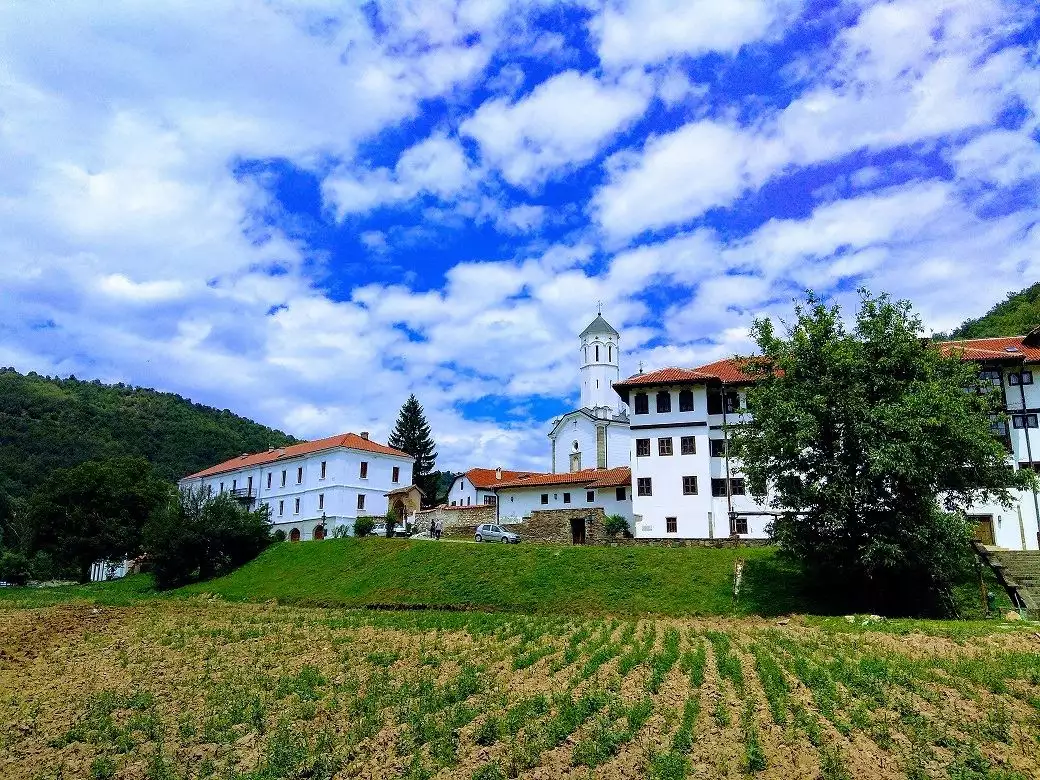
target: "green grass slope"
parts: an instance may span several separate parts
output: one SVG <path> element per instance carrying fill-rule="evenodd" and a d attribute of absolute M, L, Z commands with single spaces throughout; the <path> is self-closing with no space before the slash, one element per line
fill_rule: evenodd
<path fill-rule="evenodd" d="M 736 611 L 769 614 L 796 610 L 800 605 L 771 549 L 724 549 L 625 547 L 620 548 L 485 545 L 381 539 L 348 540 L 274 545 L 257 559 L 228 576 L 180 590 L 181 594 L 210 593 L 234 600 L 270 600 L 307 605 L 348 606 L 382 604 L 511 610 L 535 613 L 579 613 L 707 615 L 733 614 L 732 577 L 734 559 L 747 559 L 747 585 Z"/>
<path fill-rule="evenodd" d="M 536 614 L 593 614 L 682 616 L 812 614 L 843 614 L 810 598 L 802 589 L 800 573 L 783 562 L 772 548 L 743 548 L 559 547 L 539 545 L 486 545 L 370 538 L 275 544 L 254 561 L 225 577 L 158 594 L 148 574 L 105 583 L 47 588 L 0 588 L 0 607 L 33 608 L 71 601 L 121 606 L 157 598 L 189 598 L 209 593 L 231 601 L 276 601 L 286 604 L 353 608 L 371 605 L 414 606 L 511 611 Z M 956 589 L 958 608 L 962 618 L 983 617 L 977 576 Z M 746 562 L 738 601 L 732 598 L 733 564 L 738 557 Z M 998 594 L 1001 612 L 1011 605 L 986 569 L 984 586 Z"/>
<path fill-rule="evenodd" d="M 26 495 L 54 469 L 72 466 L 88 460 L 122 456 L 143 456 L 153 464 L 161 476 L 172 481 L 183 476 L 245 452 L 255 452 L 295 442 L 292 437 L 227 411 L 196 404 L 175 394 L 128 386 L 21 374 L 10 368 L 0 369 L 0 490 L 14 496 Z"/>

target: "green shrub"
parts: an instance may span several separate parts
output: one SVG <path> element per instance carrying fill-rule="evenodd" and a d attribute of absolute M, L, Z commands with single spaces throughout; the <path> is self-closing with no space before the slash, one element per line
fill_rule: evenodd
<path fill-rule="evenodd" d="M 29 562 L 25 555 L 16 550 L 0 550 L 0 580 L 16 585 L 26 585 L 30 575 L 30 567 Z"/>
<path fill-rule="evenodd" d="M 375 523 L 372 517 L 364 516 L 357 518 L 354 523 L 353 528 L 354 535 L 357 537 L 364 537 L 370 534 L 374 527 Z"/>
<path fill-rule="evenodd" d="M 608 515 L 604 523 L 604 531 L 609 537 L 614 538 L 620 533 L 626 537 L 630 537 L 630 530 L 626 518 L 619 514 Z"/>
<path fill-rule="evenodd" d="M 272 538 L 274 542 L 283 542 L 286 540 L 287 536 L 283 529 L 278 529 L 272 534 Z"/>
<path fill-rule="evenodd" d="M 145 529 L 145 545 L 151 559 L 157 586 L 161 588 L 173 587 L 195 580 L 206 580 L 229 572 L 256 557 L 272 540 L 266 506 L 254 511 L 242 506 L 226 494 L 212 496 L 209 492 L 186 490 L 154 511 Z"/>

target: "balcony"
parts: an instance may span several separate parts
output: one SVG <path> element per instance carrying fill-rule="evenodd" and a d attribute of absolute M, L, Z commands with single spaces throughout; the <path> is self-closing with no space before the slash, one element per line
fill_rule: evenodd
<path fill-rule="evenodd" d="M 237 501 L 247 504 L 252 504 L 257 498 L 253 490 L 246 488 L 228 491 L 230 496 Z"/>

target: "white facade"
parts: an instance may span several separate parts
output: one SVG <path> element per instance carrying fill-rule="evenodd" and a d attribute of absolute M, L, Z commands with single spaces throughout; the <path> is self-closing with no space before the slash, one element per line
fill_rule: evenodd
<path fill-rule="evenodd" d="M 550 434 L 551 445 L 552 473 L 567 473 L 589 468 L 615 468 L 629 465 L 630 434 L 628 419 L 609 414 L 604 406 L 594 410 L 582 409 L 571 412 L 557 419 Z"/>
<path fill-rule="evenodd" d="M 384 516 L 388 508 L 387 492 L 412 484 L 413 458 L 339 446 L 293 456 L 292 447 L 271 451 L 264 461 L 234 469 L 234 460 L 227 463 L 228 468 L 217 473 L 186 478 L 179 483 L 182 488 L 209 489 L 216 493 L 229 491 L 251 506 L 267 505 L 273 529 L 283 529 L 288 539 L 313 539 L 315 528 L 323 526 L 327 535 L 332 535 L 337 526 L 343 526 L 348 534 L 359 516 Z M 245 456 L 243 460 L 254 459 L 258 456 Z"/>
<path fill-rule="evenodd" d="M 758 504 L 745 490 L 739 460 L 725 458 L 723 426 L 748 419 L 743 391 L 730 385 L 726 390 L 732 399 L 723 416 L 717 382 L 713 383 L 716 399 L 712 414 L 708 412 L 708 384 L 691 382 L 653 384 L 630 389 L 629 401 L 632 408 L 631 447 L 634 536 L 656 538 L 721 538 L 735 533 L 743 538 L 767 538 L 773 510 L 771 506 Z M 1011 450 L 1009 466 L 1040 469 L 1040 364 L 989 369 L 992 382 L 1001 387 L 1011 422 L 1007 431 Z M 980 538 L 992 530 L 993 544 L 1010 549 L 1040 550 L 1040 498 L 1031 491 L 1018 491 L 1010 508 L 991 503 L 973 505 L 967 513 L 980 524 Z M 668 411 L 658 411 L 658 395 L 667 396 L 661 403 Z M 684 410 L 678 394 L 684 390 L 687 394 Z M 730 509 L 739 527 L 730 528 Z M 728 473 L 731 493 L 727 498 L 725 488 Z M 683 438 L 693 441 L 684 452 Z M 645 402 L 635 397 L 645 393 Z M 670 441 L 662 450 L 661 440 Z"/>
<path fill-rule="evenodd" d="M 495 504 L 495 494 L 493 489 L 482 488 L 477 486 L 465 473 L 455 478 L 448 494 L 448 506 L 455 507 Z"/>
<path fill-rule="evenodd" d="M 729 459 L 730 496 L 726 494 L 727 461 L 724 456 L 723 413 L 708 413 L 708 390 L 706 385 L 684 385 L 665 384 L 638 388 L 631 397 L 633 407 L 631 443 L 634 534 L 637 538 L 722 538 L 731 536 L 734 529 L 741 538 L 766 538 L 772 517 L 745 492 L 739 465 L 733 458 Z M 730 388 L 729 394 L 739 405 L 725 415 L 726 423 L 735 424 L 746 413 L 743 393 Z M 730 528 L 730 508 L 741 515 L 737 529 Z M 667 411 L 658 411 L 658 395 L 667 395 Z M 637 393 L 646 393 L 646 411 L 634 400 Z M 680 407 L 680 394 L 685 391 L 685 408 Z M 712 440 L 718 442 L 713 456 Z"/>
<path fill-rule="evenodd" d="M 569 509 L 586 509 L 602 508 L 606 515 L 620 514 L 627 519 L 631 528 L 633 519 L 631 489 L 627 486 L 594 488 L 584 486 L 588 483 L 556 484 L 498 488 L 498 521 L 503 524 L 519 523 L 530 517 L 533 511 Z"/>

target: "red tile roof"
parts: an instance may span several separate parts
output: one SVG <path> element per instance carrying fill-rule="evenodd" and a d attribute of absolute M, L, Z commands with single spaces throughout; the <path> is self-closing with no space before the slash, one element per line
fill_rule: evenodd
<path fill-rule="evenodd" d="M 600 487 L 612 487 L 623 486 L 631 484 L 631 471 L 629 467 L 617 467 L 610 469 L 585 469 L 580 471 L 551 474 L 543 474 L 533 473 L 509 482 L 498 483 L 496 488 L 509 488 L 552 485 L 579 484 L 589 488 Z"/>
<path fill-rule="evenodd" d="M 528 472 L 505 470 L 501 471 L 502 476 L 501 480 L 497 478 L 497 469 L 474 468 L 469 470 L 460 476 L 464 476 L 478 489 L 490 489 L 504 482 L 518 479 L 523 476 L 532 473 Z"/>
<path fill-rule="evenodd" d="M 684 368 L 670 367 L 647 373 L 636 374 L 612 386 L 619 391 L 631 388 L 672 384 L 703 384 L 712 380 L 730 383 L 751 382 L 755 379 L 744 371 L 747 363 L 747 359 L 729 358 L 692 368 Z"/>
<path fill-rule="evenodd" d="M 412 458 L 407 453 L 362 437 L 353 433 L 345 433 L 323 439 L 274 449 L 259 453 L 242 455 L 185 477 L 185 479 L 199 478 L 236 470 L 263 465 L 335 448 L 344 448 L 407 458 Z"/>
<path fill-rule="evenodd" d="M 1009 361 L 1013 362 L 1030 361 L 1040 361 L 1040 348 L 1027 344 L 1025 336 L 1013 336 L 940 342 L 939 347 L 944 353 L 958 356 L 963 360 L 983 362 L 990 361 Z"/>

